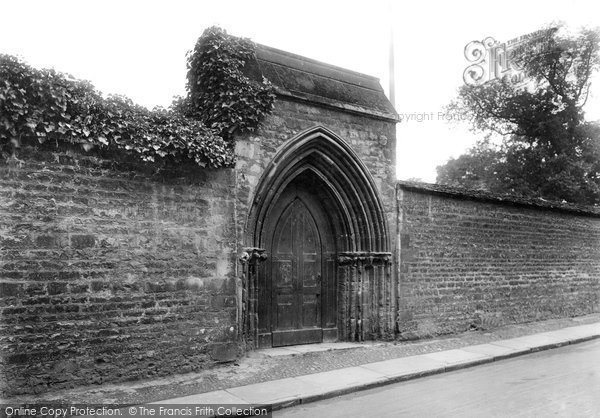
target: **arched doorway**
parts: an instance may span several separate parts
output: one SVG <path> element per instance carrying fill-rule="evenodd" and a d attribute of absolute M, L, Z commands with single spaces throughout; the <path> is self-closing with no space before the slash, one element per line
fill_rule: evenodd
<path fill-rule="evenodd" d="M 312 171 L 308 170 L 293 179 L 286 187 L 273 206 L 265 227 L 265 245 L 268 257 L 265 263 L 265 279 L 262 283 L 263 291 L 259 291 L 259 327 L 263 333 L 272 333 L 272 346 L 300 344 L 328 341 L 335 341 L 337 337 L 335 283 L 336 246 L 334 225 L 326 203 L 326 191 L 320 190 L 318 181 Z M 270 317 L 270 329 L 267 321 Z"/>
<path fill-rule="evenodd" d="M 256 190 L 248 219 L 246 240 L 248 244 L 244 280 L 246 292 L 244 321 L 246 338 L 253 344 L 260 346 L 275 346 L 337 340 L 360 340 L 377 337 L 393 328 L 393 289 L 390 266 L 391 258 L 385 214 L 374 182 L 367 169 L 347 143 L 324 127 L 315 127 L 296 136 L 283 145 L 265 171 Z"/>

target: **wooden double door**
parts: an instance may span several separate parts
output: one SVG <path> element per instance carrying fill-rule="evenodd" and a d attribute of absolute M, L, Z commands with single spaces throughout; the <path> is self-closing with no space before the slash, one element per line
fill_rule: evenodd
<path fill-rule="evenodd" d="M 335 264 L 331 225 L 327 215 L 316 198 L 306 193 L 300 193 L 294 189 L 282 198 L 283 202 L 276 208 L 270 233 L 269 263 L 267 263 L 267 299 L 262 302 L 271 302 L 269 307 L 271 346 L 279 346 L 313 343 L 336 340 L 338 335 L 335 320 Z"/>

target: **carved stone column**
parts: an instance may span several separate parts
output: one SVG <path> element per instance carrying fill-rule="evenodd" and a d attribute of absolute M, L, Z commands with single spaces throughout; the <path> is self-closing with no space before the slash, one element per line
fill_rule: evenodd
<path fill-rule="evenodd" d="M 258 335 L 258 288 L 260 269 L 260 263 L 268 258 L 264 249 L 253 247 L 247 247 L 239 258 L 242 265 L 242 305 L 243 335 L 248 345 L 253 348 L 257 347 Z"/>
<path fill-rule="evenodd" d="M 339 314 L 341 318 L 342 330 L 341 334 L 343 338 L 352 341 L 363 341 L 367 339 L 386 338 L 393 334 L 393 314 L 393 297 L 391 293 L 393 283 L 390 283 L 391 277 L 391 253 L 385 252 L 343 252 L 338 255 L 338 265 L 340 288 L 343 292 L 340 302 Z"/>

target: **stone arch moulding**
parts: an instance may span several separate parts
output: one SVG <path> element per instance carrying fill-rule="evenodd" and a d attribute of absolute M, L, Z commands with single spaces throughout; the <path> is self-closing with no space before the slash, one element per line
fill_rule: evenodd
<path fill-rule="evenodd" d="M 243 266 L 243 330 L 246 341 L 252 346 L 269 346 L 269 321 L 262 307 L 270 303 L 270 295 L 264 290 L 269 288 L 269 268 L 267 247 L 269 228 L 275 208 L 290 188 L 304 187 L 303 194 L 314 196 L 320 203 L 333 232 L 335 245 L 333 281 L 335 288 L 335 309 L 338 339 L 356 341 L 393 336 L 394 324 L 394 304 L 389 231 L 380 197 L 374 181 L 368 170 L 349 144 L 327 128 L 316 126 L 298 134 L 282 145 L 266 168 L 256 188 L 246 224 L 245 241 L 247 245 L 241 259 Z"/>

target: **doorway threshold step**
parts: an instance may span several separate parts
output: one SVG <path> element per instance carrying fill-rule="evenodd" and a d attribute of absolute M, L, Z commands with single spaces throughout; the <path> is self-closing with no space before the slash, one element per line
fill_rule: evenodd
<path fill-rule="evenodd" d="M 315 352 L 319 352 L 339 350 L 343 350 L 363 348 L 367 347 L 366 343 L 350 342 L 333 342 L 329 343 L 324 343 L 308 344 L 262 349 L 248 353 L 248 357 L 271 357 L 292 356 Z"/>

